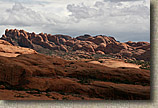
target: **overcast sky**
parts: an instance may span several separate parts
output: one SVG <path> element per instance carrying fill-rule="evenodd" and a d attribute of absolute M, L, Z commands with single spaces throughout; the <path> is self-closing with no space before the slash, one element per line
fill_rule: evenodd
<path fill-rule="evenodd" d="M 94 36 L 100 34 L 109 36 L 113 36 L 119 41 L 129 41 L 127 40 L 136 41 L 150 41 L 150 0 L 0 0 L 0 35 L 4 34 L 5 28 L 12 29 L 10 28 L 23 29 L 27 31 L 39 33 L 41 32 L 53 34 L 64 34 L 76 37 L 77 36 L 85 34 L 90 34 Z"/>

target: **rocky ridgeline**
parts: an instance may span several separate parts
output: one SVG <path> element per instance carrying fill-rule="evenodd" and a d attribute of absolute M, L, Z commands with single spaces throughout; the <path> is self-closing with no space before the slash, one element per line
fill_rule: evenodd
<path fill-rule="evenodd" d="M 132 42 L 130 41 L 123 43 L 116 41 L 114 37 L 109 37 L 100 35 L 96 36 L 85 35 L 74 38 L 70 37 L 70 36 L 58 34 L 59 35 L 53 35 L 45 33 L 43 33 L 35 34 L 34 32 L 30 33 L 23 30 L 9 29 L 11 30 L 6 29 L 4 34 L 1 39 L 5 40 L 12 44 L 12 45 L 24 47 L 31 48 L 37 51 L 38 51 L 38 46 L 51 50 L 63 51 L 65 52 L 76 51 L 81 50 L 89 53 L 90 54 L 100 54 L 104 55 L 105 54 L 109 54 L 114 55 L 120 58 L 124 57 L 129 58 L 133 58 L 135 59 L 149 61 L 150 59 L 150 43 L 146 42 Z"/>

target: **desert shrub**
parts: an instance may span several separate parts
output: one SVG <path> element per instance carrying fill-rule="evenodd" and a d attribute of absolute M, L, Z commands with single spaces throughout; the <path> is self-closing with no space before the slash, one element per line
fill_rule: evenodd
<path fill-rule="evenodd" d="M 150 70 L 150 66 L 148 64 L 144 64 L 139 67 L 139 68 L 143 69 Z"/>

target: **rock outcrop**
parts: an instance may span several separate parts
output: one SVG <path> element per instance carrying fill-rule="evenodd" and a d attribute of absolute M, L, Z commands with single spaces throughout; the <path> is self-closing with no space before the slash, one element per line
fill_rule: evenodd
<path fill-rule="evenodd" d="M 79 36 L 75 38 L 70 37 L 70 36 L 58 34 L 57 35 L 53 35 L 45 33 L 41 33 L 37 34 L 33 33 L 29 33 L 23 30 L 12 29 L 10 30 L 6 29 L 4 34 L 1 39 L 5 40 L 12 44 L 12 45 L 17 46 L 25 47 L 34 49 L 37 51 L 39 51 L 38 46 L 42 47 L 46 49 L 53 50 L 63 51 L 69 53 L 67 52 L 77 51 L 79 50 L 87 52 L 91 54 L 99 54 L 97 53 L 101 51 L 101 54 L 109 54 L 116 55 L 120 54 L 121 56 L 121 58 L 126 57 L 131 58 L 135 57 L 136 59 L 140 60 L 140 59 L 149 61 L 150 59 L 150 43 L 146 42 L 134 42 L 130 41 L 123 43 L 116 41 L 114 37 L 110 37 L 102 35 L 94 36 L 94 37 L 90 35 L 86 34 L 82 36 Z M 144 54 L 148 57 L 143 56 L 139 56 L 142 55 Z M 147 54 L 145 53 L 146 51 L 147 53 Z"/>

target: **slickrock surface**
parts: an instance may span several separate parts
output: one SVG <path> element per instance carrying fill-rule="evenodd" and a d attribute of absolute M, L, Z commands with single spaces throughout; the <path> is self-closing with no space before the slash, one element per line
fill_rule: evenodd
<path fill-rule="evenodd" d="M 16 46 L 14 46 L 8 42 L 0 39 L 0 56 L 13 57 L 15 57 L 21 54 L 36 54 L 37 52 L 35 50 L 27 48 Z"/>
<path fill-rule="evenodd" d="M 132 68 L 112 68 L 95 64 L 88 63 L 76 61 L 67 61 L 60 58 L 54 57 L 38 54 L 23 54 L 16 57 L 4 57 L 0 56 L 0 99 L 7 100 L 66 100 L 99 100 L 110 99 L 112 100 L 117 99 L 130 100 L 139 99 L 143 100 L 150 99 L 150 71 L 148 70 Z"/>
<path fill-rule="evenodd" d="M 123 61 L 119 60 L 105 59 L 100 59 L 97 61 L 91 61 L 87 63 L 89 63 L 98 64 L 109 67 L 115 68 L 124 67 L 124 68 L 129 67 L 134 68 L 138 68 L 141 66 L 139 65 L 138 65 L 130 63 L 126 63 Z M 99 61 L 100 61 L 100 62 L 99 63 Z M 103 63 L 100 63 L 101 62 Z"/>

